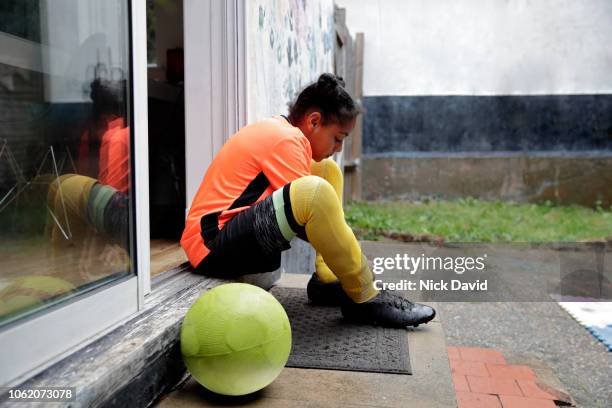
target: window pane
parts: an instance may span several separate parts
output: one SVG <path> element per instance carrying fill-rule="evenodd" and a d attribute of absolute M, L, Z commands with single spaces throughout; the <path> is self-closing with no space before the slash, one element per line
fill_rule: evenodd
<path fill-rule="evenodd" d="M 0 326 L 105 283 L 133 273 L 131 261 L 132 237 L 130 135 L 128 2 L 124 0 L 3 0 L 0 9 Z"/>

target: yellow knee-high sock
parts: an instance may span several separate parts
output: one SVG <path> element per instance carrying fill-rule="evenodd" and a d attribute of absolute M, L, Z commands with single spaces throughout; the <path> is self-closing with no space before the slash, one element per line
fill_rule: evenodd
<path fill-rule="evenodd" d="M 329 182 L 336 193 L 342 209 L 343 183 L 343 177 L 341 169 L 335 161 L 331 159 L 325 159 L 319 162 L 311 161 L 311 167 L 310 165 L 311 174 L 322 178 Z M 326 264 L 321 253 L 317 251 L 316 253 L 315 266 L 315 272 L 320 281 L 324 283 L 330 283 L 339 280 L 333 272 Z M 343 217 L 344 219 L 344 214 L 342 210 Z"/>
<path fill-rule="evenodd" d="M 92 178 L 75 174 L 67 174 L 55 179 L 51 182 L 48 193 L 48 208 L 54 212 L 54 217 L 49 217 L 49 223 L 46 229 L 50 236 L 52 242 L 64 244 L 79 244 L 85 237 L 89 228 L 87 224 L 87 208 L 89 196 L 92 188 L 97 181 Z"/>
<path fill-rule="evenodd" d="M 324 262 L 338 279 L 347 295 L 356 302 L 362 303 L 376 296 L 378 292 L 373 286 L 373 278 L 366 259 L 352 231 L 345 222 L 341 204 L 333 187 L 329 182 L 317 176 L 308 176 L 295 180 L 291 183 L 289 192 L 292 212 L 297 224 L 304 226 L 309 241 L 321 256 Z"/>

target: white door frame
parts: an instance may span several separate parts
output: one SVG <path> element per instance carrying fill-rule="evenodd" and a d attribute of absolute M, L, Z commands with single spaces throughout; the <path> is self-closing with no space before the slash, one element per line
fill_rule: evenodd
<path fill-rule="evenodd" d="M 146 0 L 132 0 L 130 3 L 132 7 L 131 13 L 132 39 L 132 63 L 133 115 L 132 122 L 134 138 L 134 153 L 132 157 L 134 161 L 134 187 L 132 196 L 135 201 L 135 223 L 136 229 L 132 235 L 136 237 L 136 260 L 135 265 L 138 278 L 138 308 L 142 309 L 144 305 L 144 296 L 150 292 L 150 238 L 149 193 L 148 130 L 148 72 L 147 55 Z"/>
<path fill-rule="evenodd" d="M 190 206 L 208 166 L 227 138 L 246 123 L 246 68 L 244 40 L 245 32 L 245 0 L 184 0 L 185 93 L 185 153 L 186 175 L 186 205 Z"/>

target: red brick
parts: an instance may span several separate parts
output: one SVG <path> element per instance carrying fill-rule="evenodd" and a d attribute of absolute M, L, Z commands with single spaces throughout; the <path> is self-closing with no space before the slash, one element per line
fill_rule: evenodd
<path fill-rule="evenodd" d="M 503 408 L 497 396 L 467 392 L 458 391 L 456 394 L 457 398 L 457 402 L 458 408 Z"/>
<path fill-rule="evenodd" d="M 465 362 L 461 360 L 449 360 L 452 373 L 467 375 L 488 377 L 489 373 L 486 368 L 484 363 L 476 362 Z"/>
<path fill-rule="evenodd" d="M 460 355 L 457 347 L 452 347 L 448 346 L 447 349 L 448 358 L 457 360 L 460 359 Z"/>
<path fill-rule="evenodd" d="M 539 387 L 535 381 L 517 380 L 518 384 L 523 393 L 527 397 L 545 399 L 555 400 L 555 396 L 550 394 Z"/>
<path fill-rule="evenodd" d="M 532 398 L 511 396 L 500 396 L 501 402 L 504 408 L 558 408 L 553 402 L 549 400 Z"/>
<path fill-rule="evenodd" d="M 515 380 L 511 378 L 493 377 L 481 377 L 467 376 L 467 381 L 472 392 L 488 394 L 506 395 L 515 396 L 523 396 L 523 395 Z"/>
<path fill-rule="evenodd" d="M 456 374 L 452 374 L 452 378 L 454 386 L 456 391 L 464 391 L 469 392 L 470 390 L 468 383 L 465 376 L 464 375 Z M 473 378 L 477 378 L 479 377 L 475 377 Z"/>
<path fill-rule="evenodd" d="M 526 366 L 518 365 L 503 365 L 491 364 L 487 363 L 486 366 L 489 372 L 491 377 L 495 377 L 512 378 L 518 380 L 523 380 L 534 381 L 536 377 L 533 371 L 530 367 Z"/>
<path fill-rule="evenodd" d="M 493 349 L 483 348 L 470 348 L 460 347 L 458 349 L 462 360 L 467 361 L 471 361 L 487 363 L 496 364 L 506 364 L 506 361 L 503 355 L 498 351 Z"/>

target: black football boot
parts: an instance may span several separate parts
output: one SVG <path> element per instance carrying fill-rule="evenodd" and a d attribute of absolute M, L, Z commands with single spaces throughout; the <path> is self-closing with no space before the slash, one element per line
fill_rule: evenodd
<path fill-rule="evenodd" d="M 352 302 L 343 290 L 339 281 L 328 283 L 324 283 L 319 280 L 316 274 L 313 274 L 307 285 L 307 294 L 310 301 L 313 305 L 332 306 L 339 306 L 343 303 Z"/>
<path fill-rule="evenodd" d="M 347 302 L 343 302 L 341 306 L 341 310 L 345 319 L 353 322 L 373 324 L 390 327 L 401 327 L 412 326 L 416 327 L 420 324 L 426 323 L 430 321 L 435 317 L 436 313 L 434 309 L 428 306 L 412 302 L 398 295 L 382 290 L 375 298 L 363 303 Z"/>

